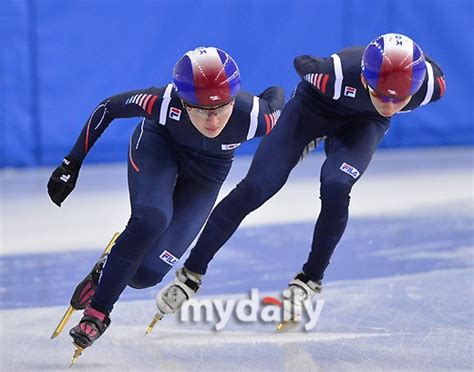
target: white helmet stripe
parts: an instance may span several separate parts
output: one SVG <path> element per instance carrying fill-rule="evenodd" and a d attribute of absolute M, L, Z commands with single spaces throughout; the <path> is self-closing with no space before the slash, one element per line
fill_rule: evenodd
<path fill-rule="evenodd" d="M 186 55 L 190 58 L 192 66 L 193 72 L 195 74 L 199 73 L 203 74 L 201 65 L 202 61 L 206 60 L 206 64 L 209 69 L 209 66 L 215 67 L 217 69 L 222 69 L 222 63 L 219 55 L 215 47 L 200 47 L 186 53 Z"/>
<path fill-rule="evenodd" d="M 383 36 L 384 44 L 384 52 L 389 55 L 393 55 L 398 52 L 402 49 L 404 55 L 411 56 L 411 59 L 413 59 L 413 52 L 414 46 L 413 41 L 409 38 L 403 35 L 399 34 L 390 33 Z"/>

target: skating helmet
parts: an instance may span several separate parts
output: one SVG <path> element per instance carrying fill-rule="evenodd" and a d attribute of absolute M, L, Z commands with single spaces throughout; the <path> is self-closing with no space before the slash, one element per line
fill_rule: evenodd
<path fill-rule="evenodd" d="M 240 89 L 240 75 L 238 66 L 230 55 L 223 50 L 213 47 L 199 47 L 183 55 L 175 65 L 173 71 L 173 82 L 175 91 L 180 98 L 191 106 L 206 107 L 214 107 L 223 105 L 229 102 L 236 96 Z"/>
<path fill-rule="evenodd" d="M 373 40 L 365 49 L 362 60 L 362 72 L 365 79 L 370 88 L 380 95 L 388 97 L 399 98 L 407 97 L 415 94 L 420 88 L 424 80 L 426 72 L 426 68 L 424 55 L 420 47 L 410 38 L 401 34 L 389 33 L 380 36 Z"/>

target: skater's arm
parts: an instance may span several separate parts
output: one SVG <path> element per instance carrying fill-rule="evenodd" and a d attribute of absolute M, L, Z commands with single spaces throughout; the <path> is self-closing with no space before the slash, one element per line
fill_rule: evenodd
<path fill-rule="evenodd" d="M 154 87 L 144 90 L 136 90 L 116 95 L 103 100 L 93 111 L 86 123 L 69 154 L 64 159 L 60 166 L 57 167 L 50 178 L 47 186 L 49 196 L 54 203 L 59 206 L 74 189 L 83 160 L 92 147 L 108 126 L 114 119 L 136 117 L 144 117 L 152 119 L 159 115 L 159 109 L 164 89 Z"/>
<path fill-rule="evenodd" d="M 256 136 L 263 136 L 269 133 L 273 128 L 277 122 L 284 104 L 285 98 L 284 90 L 279 87 L 269 87 L 257 96 L 260 98 L 260 109 L 259 111 L 257 128 L 256 132 Z"/>
<path fill-rule="evenodd" d="M 163 89 L 153 87 L 148 89 L 131 91 L 119 94 L 105 99 L 95 108 L 87 121 L 69 154 L 68 157 L 81 164 L 85 157 L 95 143 L 112 121 L 119 118 L 144 117 L 151 119 L 154 118 L 159 110 L 160 99 L 163 94 Z"/>
<path fill-rule="evenodd" d="M 444 74 L 440 66 L 433 60 L 427 55 L 425 55 L 425 59 L 427 64 L 427 76 L 423 85 L 428 85 L 427 90 L 432 92 L 428 99 L 425 94 L 424 98 L 426 103 L 431 103 L 437 101 L 445 94 L 446 90 L 446 83 Z"/>

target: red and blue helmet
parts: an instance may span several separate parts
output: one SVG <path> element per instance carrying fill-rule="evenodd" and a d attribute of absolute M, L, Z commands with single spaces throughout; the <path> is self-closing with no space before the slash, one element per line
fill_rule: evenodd
<path fill-rule="evenodd" d="M 383 96 L 397 98 L 402 98 L 410 96 L 416 93 L 420 88 L 424 80 L 426 72 L 426 68 L 424 55 L 420 47 L 410 38 L 401 34 L 389 33 L 380 36 L 373 40 L 365 49 L 362 60 L 362 73 L 369 87 L 377 93 Z"/>
<path fill-rule="evenodd" d="M 174 88 L 177 94 L 183 101 L 192 106 L 205 107 L 214 107 L 223 105 L 229 102 L 236 96 L 240 89 L 240 74 L 238 66 L 230 55 L 223 50 L 213 47 L 199 47 L 183 55 L 173 68 L 173 80 Z"/>

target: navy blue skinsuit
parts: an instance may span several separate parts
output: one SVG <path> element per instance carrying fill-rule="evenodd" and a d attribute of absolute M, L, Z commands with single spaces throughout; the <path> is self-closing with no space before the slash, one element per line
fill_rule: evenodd
<path fill-rule="evenodd" d="M 221 187 L 231 167 L 235 149 L 241 143 L 254 137 L 267 135 L 275 124 L 284 103 L 284 94 L 281 88 L 270 87 L 257 97 L 241 91 L 236 97 L 233 112 L 225 128 L 216 138 L 206 138 L 193 126 L 171 84 L 164 87 L 127 92 L 104 100 L 91 115 L 69 156 L 81 162 L 97 139 L 113 119 L 139 116 L 144 118 L 137 126 L 130 139 L 128 169 L 128 180 L 132 214 L 126 228 L 119 237 L 107 260 L 91 304 L 96 309 L 109 313 L 127 285 L 137 288 L 145 288 L 159 283 L 165 275 L 184 253 L 198 233 L 212 209 Z"/>
<path fill-rule="evenodd" d="M 304 273 L 313 280 L 321 280 L 330 258 L 346 227 L 351 189 L 367 168 L 376 149 L 390 125 L 390 119 L 379 115 L 361 81 L 361 61 L 364 48 L 356 47 L 343 50 L 326 59 L 302 56 L 295 59 L 295 67 L 302 79 L 293 96 L 283 109 L 278 125 L 270 135 L 263 139 L 255 155 L 248 173 L 232 192 L 216 206 L 184 266 L 195 273 L 205 274 L 209 263 L 215 254 L 237 229 L 243 218 L 277 193 L 285 183 L 291 171 L 304 153 L 325 138 L 326 159 L 321 169 L 320 182 L 321 211 L 315 226 L 310 256 L 303 267 Z M 402 111 L 408 111 L 437 100 L 444 94 L 445 88 L 443 73 L 433 61 L 427 58 L 427 73 L 423 85 Z"/>

